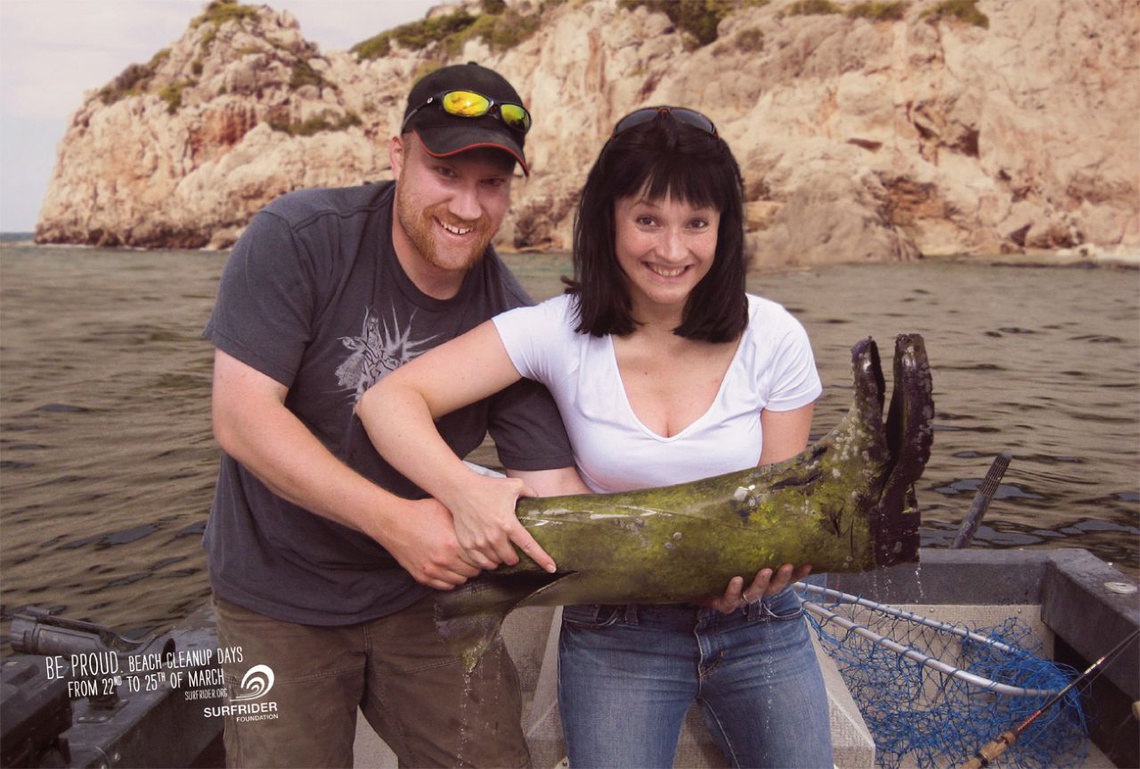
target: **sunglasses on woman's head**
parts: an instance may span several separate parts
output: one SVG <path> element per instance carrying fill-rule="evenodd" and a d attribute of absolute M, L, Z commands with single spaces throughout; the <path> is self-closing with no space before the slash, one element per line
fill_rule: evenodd
<path fill-rule="evenodd" d="M 707 133 L 714 138 L 718 138 L 718 132 L 711 120 L 699 112 L 687 108 L 664 106 L 656 106 L 639 109 L 623 117 L 615 126 L 611 139 L 625 131 L 640 125 L 647 123 L 663 114 L 669 114 L 677 121 L 697 128 Z"/>
<path fill-rule="evenodd" d="M 401 128 L 401 133 L 405 133 L 409 122 L 416 113 L 427 107 L 438 104 L 447 114 L 458 117 L 477 118 L 492 114 L 511 128 L 525 134 L 531 126 L 531 115 L 522 105 L 506 102 L 498 102 L 477 92 L 462 90 L 452 90 L 429 97 L 426 101 L 409 112 Z"/>

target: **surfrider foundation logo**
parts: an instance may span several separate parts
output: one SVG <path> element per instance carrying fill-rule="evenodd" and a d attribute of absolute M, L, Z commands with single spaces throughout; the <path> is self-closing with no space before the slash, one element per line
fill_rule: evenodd
<path fill-rule="evenodd" d="M 269 666 L 261 664 L 250 668 L 243 677 L 240 686 L 243 693 L 232 697 L 233 701 L 247 701 L 261 699 L 272 689 L 274 682 L 274 672 Z"/>
<path fill-rule="evenodd" d="M 274 701 L 260 701 L 272 690 L 275 679 L 273 670 L 267 665 L 261 664 L 250 668 L 244 675 L 238 688 L 240 692 L 231 696 L 229 704 L 202 708 L 205 718 L 217 718 L 232 717 L 239 722 L 274 720 L 278 718 L 278 703 Z"/>

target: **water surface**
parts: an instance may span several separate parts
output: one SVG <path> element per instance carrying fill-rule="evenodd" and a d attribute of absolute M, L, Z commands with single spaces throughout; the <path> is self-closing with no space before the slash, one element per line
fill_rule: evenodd
<path fill-rule="evenodd" d="M 200 539 L 210 504 L 217 454 L 210 432 L 208 399 L 213 348 L 199 336 L 210 312 L 225 254 L 177 251 L 152 252 L 3 245 L 0 249 L 0 562 L 3 615 L 31 603 L 127 630 L 161 625 L 182 618 L 209 596 Z M 988 548 L 1084 546 L 1133 576 L 1140 574 L 1140 272 L 1127 270 L 990 267 L 927 263 L 842 267 L 753 276 L 749 289 L 785 304 L 808 328 L 825 386 L 812 429 L 817 437 L 835 425 L 850 404 L 850 345 L 872 335 L 889 360 L 896 333 L 923 333 L 933 369 L 936 406 L 936 444 L 917 493 L 924 513 L 923 545 L 947 546 L 995 455 L 1006 449 L 1015 456 L 973 546 Z M 537 299 L 556 294 L 568 268 L 564 253 L 506 257 Z M 493 454 L 481 449 L 480 458 L 493 464 Z"/>

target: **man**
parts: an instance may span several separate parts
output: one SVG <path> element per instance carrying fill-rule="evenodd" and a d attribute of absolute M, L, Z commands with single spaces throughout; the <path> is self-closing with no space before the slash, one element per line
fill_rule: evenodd
<path fill-rule="evenodd" d="M 498 562 L 514 562 L 512 541 L 549 569 L 555 566 L 521 526 L 488 535 L 505 556 L 497 561 L 459 543 L 449 512 L 382 461 L 352 411 L 356 400 L 377 379 L 428 349 L 529 298 L 489 246 L 506 213 L 515 163 L 529 173 L 523 149 L 530 118 L 514 88 L 494 71 L 473 64 L 445 67 L 424 78 L 411 90 L 400 134 L 389 141 L 394 183 L 291 193 L 260 211 L 233 249 L 205 335 L 216 345 L 213 399 L 214 433 L 223 451 L 215 500 L 204 539 L 214 594 L 230 705 L 225 734 L 227 761 L 234 766 L 350 766 L 357 707 L 397 754 L 403 766 L 521 766 L 530 762 L 519 724 L 521 707 L 515 671 L 501 643 L 468 680 L 433 626 L 431 589 L 450 589 Z M 504 465 L 529 491 L 552 494 L 577 483 L 571 450 L 550 396 L 529 383 L 442 419 L 441 430 L 460 457 L 479 445 L 489 427 Z"/>

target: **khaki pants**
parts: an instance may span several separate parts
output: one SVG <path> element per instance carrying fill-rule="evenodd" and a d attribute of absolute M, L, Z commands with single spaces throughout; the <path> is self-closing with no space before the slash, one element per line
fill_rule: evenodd
<path fill-rule="evenodd" d="M 366 623 L 344 627 L 316 627 L 273 620 L 216 598 L 219 647 L 241 653 L 224 666 L 228 707 L 224 739 L 229 767 L 351 767 L 357 708 L 397 755 L 402 767 L 529 767 L 529 756 L 521 728 L 521 702 L 517 673 L 500 637 L 470 676 L 465 675 L 460 660 L 442 643 L 432 619 L 432 601 L 430 597 L 394 615 Z M 272 670 L 272 687 L 265 692 L 266 671 L 263 665 Z M 263 694 L 256 696 L 259 677 Z"/>

